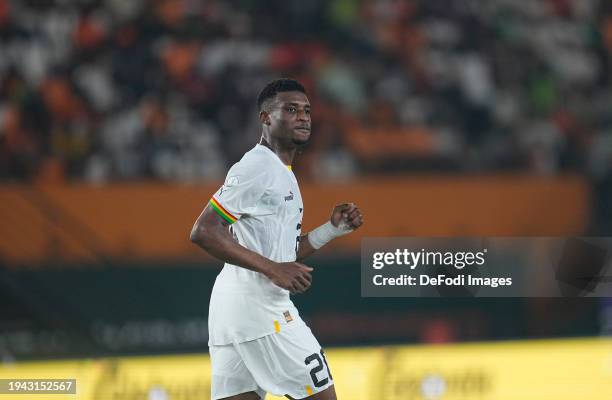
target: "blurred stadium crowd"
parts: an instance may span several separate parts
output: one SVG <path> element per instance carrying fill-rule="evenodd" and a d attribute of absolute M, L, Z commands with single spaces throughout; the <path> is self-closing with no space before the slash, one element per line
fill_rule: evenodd
<path fill-rule="evenodd" d="M 98 208 L 73 193 L 54 197 L 43 191 L 31 192 L 6 183 L 57 182 L 216 182 L 260 136 L 255 101 L 258 91 L 270 80 L 285 75 L 304 82 L 313 106 L 313 137 L 308 149 L 296 160 L 299 179 L 319 181 L 410 171 L 480 174 L 515 172 L 548 177 L 579 173 L 595 195 L 587 234 L 612 235 L 612 1 L 602 0 L 0 0 L 0 184 L 7 186 L 0 220 L 6 253 L 34 254 L 36 245 L 50 269 L 6 268 L 0 253 L 0 359 L 178 351 L 201 351 L 205 343 L 206 307 L 217 268 L 195 268 L 176 260 L 141 261 L 149 268 L 131 265 L 134 245 L 124 229 L 131 224 L 150 248 L 158 245 L 139 223 L 155 213 L 133 215 L 120 194 L 99 199 L 115 199 L 114 208 L 133 218 L 112 218 L 119 230 L 89 230 L 90 217 Z M 319 282 L 299 305 L 324 341 L 334 344 L 440 342 L 539 337 L 610 335 L 612 331 L 612 302 L 590 299 L 468 300 L 360 299 L 357 252 L 318 260 Z M 107 263 L 108 242 L 120 249 L 111 255 L 109 267 L 80 271 L 62 267 L 62 252 L 74 243 L 77 254 L 82 250 Z M 561 196 L 534 196 L 530 217 Z M 168 220 L 176 221 L 177 211 L 164 211 L 154 230 L 170 232 Z M 529 219 L 522 228 L 529 235 L 553 229 Z M 482 216 L 509 212 L 500 201 Z M 423 211 L 411 203 L 404 216 Z M 400 174 L 392 185 L 408 185 Z M 84 204 L 83 213 L 75 213 L 76 203 Z M 182 230 L 175 237 L 188 244 Z"/>
<path fill-rule="evenodd" d="M 259 134 L 254 98 L 265 82 L 279 76 L 291 76 L 304 81 L 314 106 L 314 140 L 298 165 L 302 175 L 313 179 L 342 178 L 360 173 L 399 170 L 488 171 L 521 171 L 545 175 L 576 171 L 602 183 L 612 175 L 612 2 L 592 0 L 486 1 L 311 0 L 307 1 L 87 0 L 0 0 L 0 178 L 6 181 L 58 180 L 73 179 L 94 182 L 149 178 L 178 181 L 222 179 L 227 167 L 257 140 Z"/>

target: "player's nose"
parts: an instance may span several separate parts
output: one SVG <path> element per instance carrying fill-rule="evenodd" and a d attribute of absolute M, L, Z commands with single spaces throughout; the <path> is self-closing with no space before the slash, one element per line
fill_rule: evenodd
<path fill-rule="evenodd" d="M 303 110 L 297 113 L 297 117 L 299 121 L 309 122 L 310 120 L 310 114 Z"/>

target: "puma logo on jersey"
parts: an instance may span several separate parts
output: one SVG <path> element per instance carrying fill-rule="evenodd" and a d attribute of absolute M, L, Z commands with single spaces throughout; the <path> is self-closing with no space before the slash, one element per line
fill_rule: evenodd
<path fill-rule="evenodd" d="M 293 195 L 292 191 L 289 191 L 289 196 L 285 196 L 284 199 L 285 201 L 289 201 L 294 199 L 294 195 Z"/>

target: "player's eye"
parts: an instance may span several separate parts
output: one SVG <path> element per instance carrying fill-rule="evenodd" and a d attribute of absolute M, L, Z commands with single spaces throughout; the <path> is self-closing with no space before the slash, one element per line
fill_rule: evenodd
<path fill-rule="evenodd" d="M 294 107 L 287 107 L 286 109 L 287 111 L 292 113 L 296 112 L 296 108 Z"/>

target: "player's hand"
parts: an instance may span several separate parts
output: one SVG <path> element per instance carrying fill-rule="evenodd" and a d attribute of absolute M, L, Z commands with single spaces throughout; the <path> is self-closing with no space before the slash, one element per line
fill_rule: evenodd
<path fill-rule="evenodd" d="M 344 203 L 336 206 L 333 210 L 330 218 L 330 222 L 336 227 L 340 227 L 341 224 L 346 226 L 348 229 L 353 230 L 358 229 L 363 223 L 363 216 L 360 209 L 353 203 Z"/>
<path fill-rule="evenodd" d="M 293 294 L 305 292 L 310 286 L 312 282 L 312 277 L 310 272 L 314 269 L 298 262 L 286 262 L 282 263 L 277 263 L 272 267 L 267 275 L 271 279 L 273 283 L 282 288 L 288 290 Z"/>

